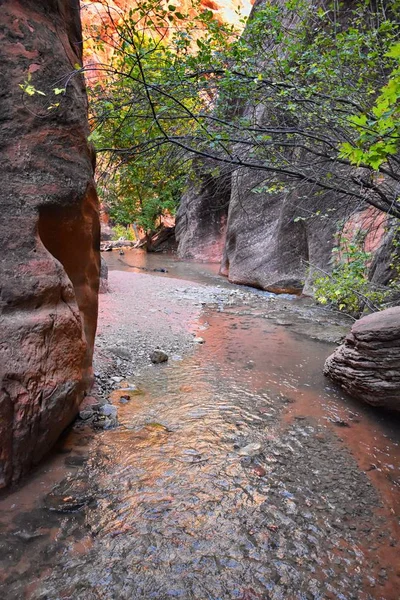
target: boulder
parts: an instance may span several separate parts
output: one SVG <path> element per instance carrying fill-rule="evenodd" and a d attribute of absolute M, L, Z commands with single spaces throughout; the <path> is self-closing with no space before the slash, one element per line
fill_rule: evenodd
<path fill-rule="evenodd" d="M 82 42 L 79 0 L 43 0 L 39 2 L 12 0 L 2 0 L 0 15 L 0 176 L 2 184 L 0 207 L 0 488 L 16 481 L 45 454 L 78 412 L 81 401 L 92 382 L 92 356 L 97 317 L 97 298 L 99 282 L 99 231 L 98 202 L 93 180 L 94 154 L 88 143 L 87 102 L 84 79 L 75 66 L 82 64 Z M 54 88 L 66 89 L 56 96 Z"/>
<path fill-rule="evenodd" d="M 366 316 L 355 322 L 344 342 L 326 361 L 324 369 L 324 374 L 340 385 L 349 395 L 375 406 L 382 406 L 393 410 L 400 411 L 400 307 L 395 307 Z"/>

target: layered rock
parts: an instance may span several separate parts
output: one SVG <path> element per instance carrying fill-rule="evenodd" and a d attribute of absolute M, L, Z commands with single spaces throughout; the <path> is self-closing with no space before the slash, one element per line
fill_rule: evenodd
<path fill-rule="evenodd" d="M 195 172 L 196 182 L 190 185 L 182 199 L 177 213 L 176 230 L 179 257 L 221 262 L 221 273 L 225 275 L 234 283 L 249 285 L 274 292 L 309 293 L 314 267 L 328 269 L 336 242 L 337 222 L 349 220 L 355 208 L 346 201 L 340 200 L 332 193 L 317 196 L 312 193 L 307 196 L 302 188 L 302 195 L 294 191 L 290 193 L 270 193 L 262 191 L 264 176 L 262 171 L 245 169 L 217 176 L 213 176 L 197 167 Z"/>
<path fill-rule="evenodd" d="M 87 103 L 84 80 L 75 70 L 82 60 L 82 42 L 79 0 L 51 0 L 35 1 L 2 0 L 0 15 L 0 167 L 2 186 L 0 202 L 0 488 L 15 481 L 42 457 L 77 413 L 79 404 L 92 381 L 92 355 L 97 316 L 97 297 L 99 281 L 99 226 L 97 197 L 93 181 L 93 154 L 87 142 Z M 66 93 L 56 95 L 53 88 L 64 88 Z"/>
<path fill-rule="evenodd" d="M 393 410 L 400 411 L 400 307 L 395 307 L 366 316 L 356 322 L 344 342 L 327 360 L 325 364 L 324 373 L 343 388 L 348 393 L 352 396 L 374 406 L 382 406 Z"/>

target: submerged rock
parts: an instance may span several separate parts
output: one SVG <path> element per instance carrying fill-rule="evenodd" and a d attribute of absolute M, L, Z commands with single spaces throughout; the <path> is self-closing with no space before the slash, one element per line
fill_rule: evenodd
<path fill-rule="evenodd" d="M 116 407 L 111 404 L 106 404 L 102 406 L 100 410 L 101 414 L 107 417 L 114 418 L 118 417 L 117 416 L 117 411 L 118 413 L 117 407 Z"/>
<path fill-rule="evenodd" d="M 400 307 L 396 307 L 368 315 L 354 323 L 350 333 L 345 339 L 344 343 L 325 361 L 324 374 L 340 385 L 349 394 L 374 406 L 381 406 L 395 410 L 400 411 Z"/>
<path fill-rule="evenodd" d="M 260 443 L 251 443 L 239 449 L 238 454 L 241 456 L 246 456 L 251 457 L 259 455 L 262 447 Z"/>
<path fill-rule="evenodd" d="M 58 484 L 52 490 L 44 499 L 44 507 L 48 510 L 53 512 L 66 513 L 75 512 L 94 502 L 95 498 L 87 480 L 83 477 L 79 478 L 71 478 L 67 477 Z"/>

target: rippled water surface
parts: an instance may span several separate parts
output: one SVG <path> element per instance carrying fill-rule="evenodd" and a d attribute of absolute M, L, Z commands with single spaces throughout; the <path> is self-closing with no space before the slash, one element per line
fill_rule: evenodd
<path fill-rule="evenodd" d="M 321 375 L 322 364 L 333 346 L 307 339 L 247 308 L 232 307 L 222 311 L 206 309 L 198 326 L 206 342 L 185 360 L 157 366 L 120 386 L 134 390 L 113 392 L 113 403 L 119 407 L 120 428 L 99 433 L 77 427 L 61 441 L 56 454 L 20 488 L 0 501 L 0 553 L 3 597 L 9 599 L 191 599 L 369 599 L 398 600 L 400 586 L 399 537 L 399 428 L 395 417 L 364 407 L 340 396 Z M 121 404 L 120 395 L 130 397 Z"/>

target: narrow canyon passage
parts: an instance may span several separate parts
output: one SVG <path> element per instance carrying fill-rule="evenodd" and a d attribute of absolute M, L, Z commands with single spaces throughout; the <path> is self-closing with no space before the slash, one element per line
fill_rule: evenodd
<path fill-rule="evenodd" d="M 0 500 L 0 596 L 8 600 L 105 599 L 241 599 L 364 599 L 397 600 L 400 583 L 398 539 L 400 449 L 398 443 L 399 427 L 392 415 L 362 406 L 340 395 L 321 374 L 323 362 L 333 349 L 332 340 L 348 327 L 338 317 L 303 300 L 276 296 L 230 285 L 207 267 L 154 257 L 143 263 L 143 255 L 131 253 L 121 262 L 115 255 L 110 258 L 110 293 L 102 296 L 96 358 L 99 397 L 107 397 L 118 410 L 118 427 L 96 432 L 79 420 L 60 442 L 56 453 L 21 486 Z M 151 367 L 147 355 L 157 345 L 169 352 L 169 362 Z M 168 265 L 166 275 L 134 273 L 128 264 L 151 268 Z M 204 343 L 193 343 L 193 336 L 201 337 Z"/>

